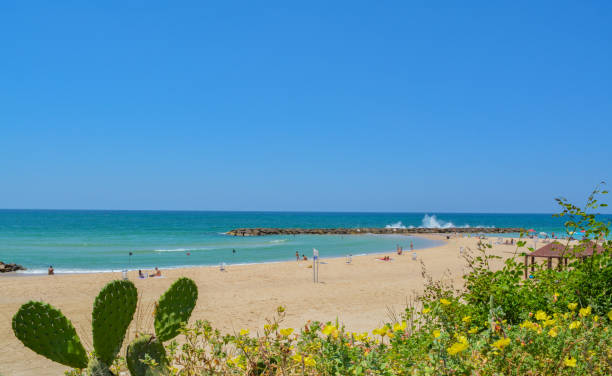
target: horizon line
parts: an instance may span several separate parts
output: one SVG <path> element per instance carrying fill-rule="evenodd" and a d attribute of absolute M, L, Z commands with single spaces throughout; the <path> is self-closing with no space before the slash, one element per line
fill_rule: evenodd
<path fill-rule="evenodd" d="M 103 212 L 186 212 L 219 213 L 290 213 L 297 214 L 301 213 L 326 214 L 427 214 L 431 213 L 433 215 L 438 214 L 508 214 L 513 215 L 528 214 L 549 215 L 560 214 L 553 212 L 478 212 L 456 211 L 361 211 L 357 210 L 353 211 L 335 211 L 299 210 L 234 210 L 212 209 L 94 209 L 90 208 L 86 209 L 82 209 L 64 208 L 60 209 L 56 208 L 0 208 L 0 211 L 75 211 L 90 212 L 94 211 Z M 612 215 L 612 213 L 595 213 L 601 215 Z"/>

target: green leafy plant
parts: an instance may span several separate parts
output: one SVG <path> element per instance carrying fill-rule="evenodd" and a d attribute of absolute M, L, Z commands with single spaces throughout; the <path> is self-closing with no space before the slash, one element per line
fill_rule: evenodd
<path fill-rule="evenodd" d="M 27 347 L 49 359 L 70 367 L 82 369 L 87 367 L 91 375 L 108 375 L 112 374 L 109 369 L 120 349 L 128 326 L 131 321 L 135 311 L 137 302 L 137 289 L 130 281 L 113 281 L 106 285 L 101 291 L 95 300 L 92 315 L 94 346 L 94 357 L 89 361 L 91 364 L 88 368 L 88 360 L 87 354 L 71 322 L 57 309 L 45 303 L 32 301 L 22 305 L 13 318 L 12 327 L 17 338 Z"/>
<path fill-rule="evenodd" d="M 186 278 L 180 278 L 172 284 L 168 290 L 160 297 L 155 309 L 155 335 L 147 334 L 142 334 L 129 345 L 126 355 L 127 366 L 132 376 L 144 376 L 164 369 L 167 362 L 166 353 L 162 342 L 170 340 L 178 335 L 181 328 L 187 323 L 196 304 L 198 296 L 198 288 L 193 280 Z"/>

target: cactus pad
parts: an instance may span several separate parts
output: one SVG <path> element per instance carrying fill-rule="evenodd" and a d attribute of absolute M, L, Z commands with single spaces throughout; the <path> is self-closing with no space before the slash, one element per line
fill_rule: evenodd
<path fill-rule="evenodd" d="M 92 315 L 93 344 L 95 351 L 97 357 L 105 364 L 112 364 L 121 347 L 128 327 L 133 318 L 137 303 L 138 297 L 137 290 L 133 283 L 129 281 L 114 281 L 107 284 L 100 292 L 95 300 Z"/>
<path fill-rule="evenodd" d="M 198 296 L 198 290 L 194 281 L 188 278 L 180 278 L 172 284 L 172 285 L 162 296 L 159 301 L 155 316 L 155 332 L 160 342 L 164 342 L 173 338 L 177 335 L 182 324 L 187 323 L 196 304 Z"/>
<path fill-rule="evenodd" d="M 156 337 L 146 334 L 148 335 L 142 335 L 130 343 L 127 350 L 126 358 L 127 366 L 132 376 L 145 376 L 154 373 L 150 366 L 141 361 L 146 358 L 146 355 L 155 360 L 162 370 L 166 363 L 166 355 L 165 350 L 161 342 Z"/>
<path fill-rule="evenodd" d="M 113 373 L 110 371 L 108 366 L 97 358 L 93 357 L 89 362 L 87 368 L 87 375 L 90 376 L 113 376 Z"/>
<path fill-rule="evenodd" d="M 45 303 L 30 301 L 22 306 L 14 316 L 12 322 L 13 331 L 18 339 L 26 346 L 35 352 L 49 359 L 70 367 L 81 369 L 87 367 L 87 357 L 86 352 L 71 322 L 57 309 Z"/>

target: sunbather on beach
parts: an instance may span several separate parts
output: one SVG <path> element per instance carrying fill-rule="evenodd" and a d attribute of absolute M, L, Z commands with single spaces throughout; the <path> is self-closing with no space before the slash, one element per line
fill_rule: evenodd
<path fill-rule="evenodd" d="M 48 275 L 54 275 L 54 268 L 51 266 L 49 266 L 48 271 Z"/>
<path fill-rule="evenodd" d="M 148 276 L 152 277 L 161 277 L 161 271 L 157 268 L 159 267 L 155 267 L 155 272 L 152 274 Z"/>
<path fill-rule="evenodd" d="M 143 274 L 142 270 L 140 270 L 138 271 L 139 277 L 140 278 L 145 278 L 144 274 Z"/>

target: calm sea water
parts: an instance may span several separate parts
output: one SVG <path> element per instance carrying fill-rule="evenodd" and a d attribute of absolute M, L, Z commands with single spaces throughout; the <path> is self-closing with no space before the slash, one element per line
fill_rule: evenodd
<path fill-rule="evenodd" d="M 392 251 L 399 245 L 408 248 L 411 241 L 416 249 L 436 246 L 437 242 L 415 237 L 384 235 L 336 236 L 307 236 L 231 237 L 222 233 L 238 227 L 296 227 L 313 228 L 336 227 L 374 227 L 397 226 L 449 227 L 458 226 L 523 227 L 549 233 L 562 231 L 563 221 L 546 214 L 446 214 L 428 215 L 424 213 L 297 213 L 247 212 L 103 211 L 41 210 L 0 210 L 0 261 L 18 263 L 27 267 L 29 273 L 44 273 L 49 265 L 53 265 L 57 272 L 85 272 L 162 267 L 229 264 L 271 262 L 295 259 L 295 251 L 311 256 L 313 248 L 318 248 L 322 258 Z M 612 216 L 606 216 L 606 220 L 612 220 Z"/>

